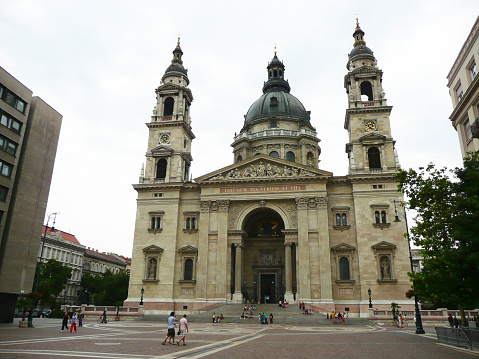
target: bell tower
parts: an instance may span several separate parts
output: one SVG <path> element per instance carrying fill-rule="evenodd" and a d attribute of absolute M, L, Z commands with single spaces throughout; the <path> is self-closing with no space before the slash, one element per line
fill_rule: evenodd
<path fill-rule="evenodd" d="M 367 47 L 364 38 L 364 32 L 357 21 L 353 36 L 355 41 L 347 63 L 348 72 L 345 77 L 344 84 L 348 97 L 348 108 L 346 112 L 344 127 L 349 133 L 349 142 L 346 146 L 346 150 L 349 160 L 349 174 L 388 173 L 395 172 L 399 164 L 391 133 L 390 122 L 390 114 L 393 106 L 388 106 L 382 84 L 383 71 L 378 68 L 376 59 L 371 49 Z"/>
<path fill-rule="evenodd" d="M 162 77 L 160 86 L 156 90 L 156 102 L 150 122 L 146 124 L 149 129 L 149 137 L 146 158 L 146 166 L 140 175 L 140 183 L 185 182 L 189 181 L 192 158 L 191 153 L 191 143 L 195 137 L 191 128 L 190 107 L 193 100 L 192 91 L 188 88 L 189 82 L 186 70 L 183 66 L 182 57 L 183 53 L 180 46 L 180 38 L 178 38 L 177 45 L 173 52 L 173 59 Z"/>

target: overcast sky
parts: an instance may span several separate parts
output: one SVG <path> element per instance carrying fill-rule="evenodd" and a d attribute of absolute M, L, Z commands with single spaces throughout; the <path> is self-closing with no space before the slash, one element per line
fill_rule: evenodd
<path fill-rule="evenodd" d="M 155 102 L 155 91 L 170 61 L 180 32 L 184 64 L 187 69 L 194 98 L 191 109 L 193 133 L 197 136 L 192 145 L 192 173 L 194 178 L 231 164 L 233 160 L 231 144 L 235 133 L 240 131 L 248 108 L 261 94 L 268 61 L 272 60 L 275 43 L 280 60 L 284 62 L 292 93 L 311 111 L 311 122 L 317 130 L 322 150 L 319 167 L 338 175 L 346 175 L 348 163 L 345 147 L 348 137 L 343 127 L 347 100 L 343 82 L 349 53 L 352 49 L 356 13 L 368 44 L 373 51 L 383 75 L 383 85 L 389 105 L 394 107 L 391 116 L 392 135 L 395 141 L 402 168 L 416 168 L 432 161 L 441 166 L 453 167 L 462 165 L 457 134 L 448 120 L 453 108 L 446 84 L 446 77 L 478 15 L 478 0 L 432 1 L 160 1 L 86 1 L 0 0 L 0 65 L 64 116 L 46 214 L 59 211 L 55 228 L 73 233 L 82 245 L 131 257 L 136 209 L 136 193 L 131 185 L 138 181 L 147 146 L 148 132 L 145 123 L 149 122 Z"/>

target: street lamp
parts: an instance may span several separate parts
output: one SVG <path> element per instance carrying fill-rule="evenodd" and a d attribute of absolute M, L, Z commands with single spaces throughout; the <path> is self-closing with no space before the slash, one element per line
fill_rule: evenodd
<path fill-rule="evenodd" d="M 414 281 L 413 279 L 412 284 L 413 289 L 415 304 L 416 326 L 416 334 L 425 334 L 422 324 L 421 314 L 420 314 L 417 296 L 415 292 Z M 403 216 L 405 220 L 407 240 L 408 240 L 409 257 L 410 261 L 411 273 L 413 273 L 413 262 L 411 248 L 410 243 L 410 239 L 407 220 L 406 209 L 404 205 L 404 212 Z M 396 207 L 396 200 L 393 200 L 394 205 L 395 209 L 395 222 L 400 222 L 398 214 L 399 214 Z"/>
<path fill-rule="evenodd" d="M 50 219 L 51 216 L 54 216 L 53 223 L 51 229 L 53 232 L 56 219 L 56 215 L 60 212 L 56 212 L 48 215 L 47 222 L 45 226 L 45 228 L 42 239 L 42 243 L 39 262 L 38 265 L 36 272 L 33 288 L 33 292 L 36 292 L 37 290 L 39 278 L 42 262 L 43 253 L 47 230 L 48 230 L 48 226 Z M 37 307 L 36 306 L 38 301 L 37 302 L 36 296 L 33 300 L 33 308 L 30 310 L 28 318 L 28 327 L 33 327 L 33 309 Z"/>
<path fill-rule="evenodd" d="M 143 299 L 144 289 L 142 286 L 141 291 L 141 299 L 139 305 L 142 306 L 143 304 Z"/>
<path fill-rule="evenodd" d="M 371 297 L 372 290 L 371 292 L 370 286 L 368 290 L 369 300 L 369 308 L 373 308 Z"/>

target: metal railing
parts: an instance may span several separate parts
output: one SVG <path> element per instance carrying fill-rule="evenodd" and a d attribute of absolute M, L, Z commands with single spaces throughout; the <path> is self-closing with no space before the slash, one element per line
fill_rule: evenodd
<path fill-rule="evenodd" d="M 477 351 L 479 350 L 479 328 L 465 328 L 463 327 L 455 328 L 435 327 L 437 338 L 439 343 L 450 345 L 458 347 L 466 348 Z"/>
<path fill-rule="evenodd" d="M 261 131 L 254 133 L 248 133 L 244 132 L 234 137 L 234 141 L 237 141 L 243 138 L 248 139 L 252 139 L 271 136 L 278 136 L 297 137 L 303 135 L 307 135 L 311 136 L 316 137 L 317 135 L 316 131 L 309 130 L 304 128 L 303 127 L 301 130 L 269 129 Z"/>

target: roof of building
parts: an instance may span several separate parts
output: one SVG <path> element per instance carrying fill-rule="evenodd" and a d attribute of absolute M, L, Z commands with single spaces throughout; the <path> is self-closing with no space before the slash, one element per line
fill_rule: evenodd
<path fill-rule="evenodd" d="M 62 239 L 66 240 L 78 245 L 82 245 L 80 243 L 75 236 L 75 235 L 62 231 L 54 229 L 47 227 L 47 231 L 46 234 L 52 236 L 58 236 L 60 235 Z M 43 229 L 43 233 L 45 233 L 45 229 L 46 227 L 44 224 Z"/>
<path fill-rule="evenodd" d="M 103 252 L 98 252 L 98 250 L 87 248 L 86 253 L 85 251 L 85 256 L 88 257 L 88 256 L 107 261 L 123 265 L 126 265 L 128 261 L 125 259 L 121 259 L 114 255 Z"/>

